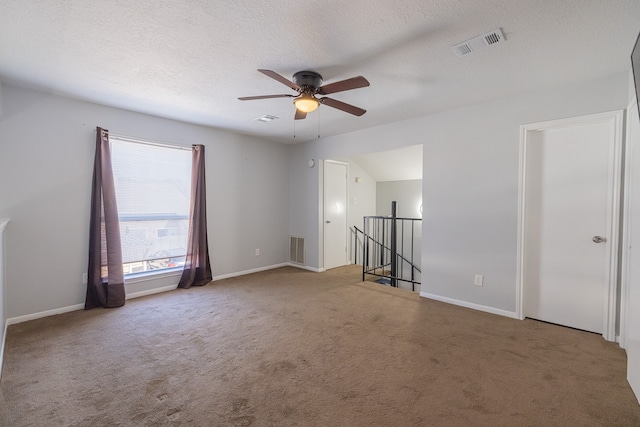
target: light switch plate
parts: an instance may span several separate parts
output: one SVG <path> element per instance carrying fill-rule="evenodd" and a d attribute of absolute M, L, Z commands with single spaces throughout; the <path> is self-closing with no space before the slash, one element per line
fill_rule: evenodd
<path fill-rule="evenodd" d="M 476 274 L 474 278 L 474 285 L 479 286 L 483 286 L 483 283 L 484 279 L 483 275 Z"/>

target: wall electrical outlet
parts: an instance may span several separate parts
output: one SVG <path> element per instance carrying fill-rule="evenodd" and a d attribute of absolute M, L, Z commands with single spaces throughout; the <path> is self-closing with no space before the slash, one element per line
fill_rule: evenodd
<path fill-rule="evenodd" d="M 260 249 L 258 248 L 259 249 L 255 249 L 255 254 L 256 258 L 258 256 L 260 256 Z"/>
<path fill-rule="evenodd" d="M 483 275 L 477 274 L 474 277 L 474 285 L 479 286 L 483 286 L 483 283 L 484 279 Z"/>
<path fill-rule="evenodd" d="M 88 280 L 87 273 L 82 273 L 82 284 L 85 285 L 87 284 Z"/>

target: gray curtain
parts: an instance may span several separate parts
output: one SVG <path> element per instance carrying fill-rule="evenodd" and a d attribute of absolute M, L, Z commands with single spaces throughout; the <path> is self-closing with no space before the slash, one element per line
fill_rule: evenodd
<path fill-rule="evenodd" d="M 91 206 L 87 292 L 85 302 L 85 310 L 97 307 L 118 307 L 125 304 L 125 295 L 119 222 L 111 160 L 108 131 L 99 127 L 96 130 L 96 146 L 92 187 Z"/>
<path fill-rule="evenodd" d="M 205 166 L 205 154 L 203 145 L 192 145 L 192 170 L 189 231 L 185 264 L 182 276 L 178 285 L 179 288 L 189 288 L 193 286 L 203 286 L 212 280 L 212 275 L 208 250 L 206 203 Z"/>

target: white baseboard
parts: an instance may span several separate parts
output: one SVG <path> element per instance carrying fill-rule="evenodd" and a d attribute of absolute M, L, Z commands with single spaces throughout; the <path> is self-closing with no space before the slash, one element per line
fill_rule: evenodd
<path fill-rule="evenodd" d="M 2 337 L 2 341 L 0 344 L 0 379 L 2 375 L 3 362 L 4 352 L 8 326 L 8 318 L 5 322 L 4 327 L 4 333 Z"/>
<path fill-rule="evenodd" d="M 34 313 L 26 315 L 18 316 L 7 319 L 7 324 L 10 325 L 24 322 L 41 318 L 55 315 L 73 311 L 80 310 L 84 309 L 84 303 L 82 304 L 77 304 L 70 306 Z"/>
<path fill-rule="evenodd" d="M 287 266 L 290 264 L 288 263 L 281 263 L 278 264 L 251 269 L 238 272 L 221 275 L 213 276 L 213 281 L 223 280 L 224 279 L 241 276 L 269 270 Z"/>
<path fill-rule="evenodd" d="M 325 269 L 323 268 L 317 268 L 290 262 L 285 264 L 285 265 L 293 267 L 310 271 L 320 273 L 325 271 Z"/>
<path fill-rule="evenodd" d="M 476 310 L 511 318 L 519 320 L 515 312 L 512 312 L 496 308 L 473 303 L 465 301 L 441 296 L 424 292 L 420 292 L 420 296 L 422 297 L 439 301 Z"/>
<path fill-rule="evenodd" d="M 7 319 L 7 326 L 10 325 L 24 322 L 41 318 L 83 309 L 84 309 L 84 303 L 44 311 L 10 318 Z M 176 289 L 177 285 L 173 285 L 127 294 L 126 295 L 126 300 L 132 299 L 157 293 L 164 292 Z"/>
<path fill-rule="evenodd" d="M 10 325 L 68 312 L 84 309 L 84 303 L 44 311 L 10 318 L 6 319 L 5 327 L 5 338 L 7 327 Z M 233 273 L 214 276 L 213 281 L 255 273 L 287 266 L 291 266 L 305 269 L 316 272 L 321 272 L 325 270 L 310 267 L 302 266 L 291 263 L 282 263 Z M 154 294 L 174 290 L 177 288 L 177 284 L 126 294 L 127 300 Z M 4 338 L 0 348 L 0 361 L 3 353 L 4 345 Z"/>
<path fill-rule="evenodd" d="M 163 292 L 171 291 L 177 289 L 177 284 L 172 285 L 156 288 L 146 290 L 132 293 L 127 293 L 125 299 L 127 300 L 145 296 Z"/>
<path fill-rule="evenodd" d="M 306 270 L 319 273 L 325 271 L 325 269 L 312 267 L 291 262 L 282 263 L 243 271 L 227 274 L 215 276 L 213 277 L 213 281 L 216 281 L 228 278 L 236 277 L 240 276 L 269 270 L 288 266 Z"/>

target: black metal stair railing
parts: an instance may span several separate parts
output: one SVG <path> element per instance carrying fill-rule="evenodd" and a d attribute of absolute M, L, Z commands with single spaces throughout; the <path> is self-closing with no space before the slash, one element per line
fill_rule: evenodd
<path fill-rule="evenodd" d="M 391 217 L 381 216 L 370 216 L 364 217 L 364 230 L 354 226 L 351 231 L 352 237 L 351 242 L 353 263 L 363 265 L 363 282 L 370 275 L 386 278 L 391 286 L 398 287 L 399 282 L 411 283 L 411 287 L 415 292 L 415 285 L 421 284 L 421 269 L 416 265 L 421 256 L 422 219 L 413 218 L 399 218 L 395 216 L 395 202 L 393 203 Z"/>

